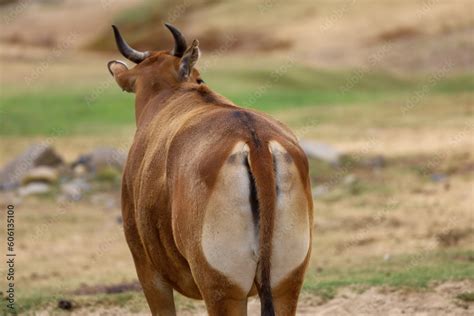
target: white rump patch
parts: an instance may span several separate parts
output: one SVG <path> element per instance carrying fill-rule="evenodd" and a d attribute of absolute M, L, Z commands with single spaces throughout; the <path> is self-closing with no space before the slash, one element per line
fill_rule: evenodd
<path fill-rule="evenodd" d="M 310 245 L 310 227 L 308 211 L 308 204 L 303 184 L 300 177 L 298 170 L 292 158 L 286 150 L 277 141 L 270 141 L 270 149 L 273 154 L 276 173 L 277 195 L 275 221 L 273 237 L 271 264 L 271 281 L 272 287 L 276 286 L 304 261 L 308 253 Z"/>
<path fill-rule="evenodd" d="M 202 233 L 202 246 L 204 255 L 210 265 L 227 277 L 245 292 L 249 292 L 253 284 L 257 265 L 258 239 L 254 225 L 250 200 L 250 187 L 248 171 L 246 165 L 249 148 L 244 142 L 238 142 L 220 171 L 213 191 L 206 208 Z"/>

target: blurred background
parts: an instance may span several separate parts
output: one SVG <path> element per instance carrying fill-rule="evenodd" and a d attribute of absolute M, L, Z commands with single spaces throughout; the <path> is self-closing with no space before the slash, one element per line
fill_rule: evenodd
<path fill-rule="evenodd" d="M 144 50 L 172 48 L 172 38 L 162 22 L 170 22 L 181 29 L 189 41 L 199 38 L 202 55 L 197 66 L 207 84 L 239 105 L 267 112 L 293 128 L 309 158 L 316 214 L 313 252 L 299 307 L 301 315 L 371 315 L 390 314 L 469 315 L 474 308 L 474 185 L 473 119 L 474 97 L 474 2 L 469 0 L 297 0 L 228 1 L 212 0 L 144 1 L 136 0 L 0 0 L 0 202 L 2 219 L 9 203 L 16 206 L 16 305 L 18 312 L 64 313 L 112 315 L 149 313 L 122 232 L 119 197 L 121 172 L 134 132 L 134 95 L 120 91 L 105 66 L 112 59 L 124 59 L 116 50 L 110 26 L 114 22 L 132 47 Z M 180 315 L 205 314 L 203 304 L 176 295 Z M 258 314 L 258 301 L 250 300 L 250 314 Z M 2 276 L 1 289 L 5 297 L 6 282 Z M 0 240 L 5 241 L 5 230 L 2 226 Z"/>

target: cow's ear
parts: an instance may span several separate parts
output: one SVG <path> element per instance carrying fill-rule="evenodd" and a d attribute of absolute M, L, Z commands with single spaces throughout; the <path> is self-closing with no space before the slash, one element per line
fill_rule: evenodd
<path fill-rule="evenodd" d="M 122 90 L 129 92 L 135 92 L 135 84 L 136 78 L 129 70 L 126 64 L 121 61 L 114 60 L 109 62 L 108 62 L 107 66 L 109 71 L 116 81 Z"/>
<path fill-rule="evenodd" d="M 197 62 L 200 56 L 200 51 L 198 46 L 199 44 L 198 40 L 195 39 L 192 43 L 190 47 L 186 50 L 182 57 L 180 61 L 179 70 L 179 74 L 180 80 L 184 81 L 188 79 L 190 75 L 193 68 Z"/>

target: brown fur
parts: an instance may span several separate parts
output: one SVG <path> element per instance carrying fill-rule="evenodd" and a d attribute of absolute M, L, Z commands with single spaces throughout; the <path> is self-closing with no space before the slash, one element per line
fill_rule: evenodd
<path fill-rule="evenodd" d="M 295 163 L 304 192 L 306 209 L 303 216 L 312 224 L 312 205 L 307 160 L 295 137 L 284 125 L 264 114 L 238 107 L 225 98 L 213 92 L 205 85 L 197 83 L 200 78 L 199 72 L 193 68 L 188 79 L 183 82 L 179 76 L 179 59 L 166 52 L 156 52 L 129 71 L 124 65 L 112 62 L 109 67 L 120 87 L 124 90 L 137 93 L 135 108 L 137 128 L 124 173 L 122 188 L 122 206 L 125 235 L 135 263 L 137 272 L 153 315 L 174 315 L 173 289 L 191 298 L 204 299 L 210 315 L 245 315 L 248 296 L 258 291 L 262 301 L 262 314 L 271 315 L 274 306 L 277 315 L 294 315 L 304 273 L 309 257 L 309 250 L 303 262 L 275 287 L 270 286 L 271 260 L 272 249 L 281 245 L 272 245 L 277 187 L 272 153 L 268 146 L 271 140 L 277 141 L 286 151 L 286 164 Z M 220 172 L 225 163 L 235 164 L 237 158 L 230 157 L 234 146 L 240 142 L 247 144 L 249 149 L 248 165 L 255 185 L 258 205 L 259 245 L 259 259 L 253 289 L 244 291 L 240 286 L 209 264 L 202 250 L 201 230 L 204 224 L 204 211 L 213 193 L 218 194 L 222 188 L 217 184 L 223 176 Z"/>

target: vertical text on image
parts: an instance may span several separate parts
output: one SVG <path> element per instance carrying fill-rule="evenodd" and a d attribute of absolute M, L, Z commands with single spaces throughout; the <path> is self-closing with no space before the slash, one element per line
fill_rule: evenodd
<path fill-rule="evenodd" d="M 7 288 L 6 292 L 7 294 L 7 300 L 6 298 L 7 309 L 13 312 L 16 310 L 15 305 L 15 255 L 16 257 L 15 248 L 15 205 L 7 205 L 6 232 L 7 245 L 6 258 L 6 266 L 7 274 L 6 272 Z"/>

